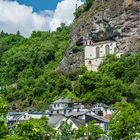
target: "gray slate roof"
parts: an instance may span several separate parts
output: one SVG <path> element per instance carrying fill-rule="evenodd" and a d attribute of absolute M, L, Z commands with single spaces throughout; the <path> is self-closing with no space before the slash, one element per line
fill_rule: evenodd
<path fill-rule="evenodd" d="M 107 123 L 109 122 L 109 120 L 97 115 L 87 114 L 87 116 L 89 116 L 93 118 L 102 122 Z"/>
<path fill-rule="evenodd" d="M 18 121 L 16 120 L 20 119 L 20 117 L 21 117 L 26 113 L 28 112 L 9 112 L 7 116 L 11 117 L 7 119 L 9 120 L 7 121 Z"/>
<path fill-rule="evenodd" d="M 72 117 L 70 118 L 73 123 L 78 127 L 82 126 L 86 126 L 84 125 L 86 124 L 84 120 Z"/>
<path fill-rule="evenodd" d="M 61 121 L 66 117 L 59 115 L 55 116 L 50 116 L 48 122 L 48 123 L 51 127 L 55 127 L 54 128 L 58 126 L 59 123 L 61 123 Z"/>
<path fill-rule="evenodd" d="M 78 111 L 80 112 L 74 111 L 70 112 L 65 115 L 67 117 L 73 116 L 77 117 L 78 116 L 83 115 L 89 112 L 89 110 L 87 111 Z"/>
<path fill-rule="evenodd" d="M 71 103 L 73 102 L 69 99 L 59 99 L 53 102 L 54 103 Z"/>

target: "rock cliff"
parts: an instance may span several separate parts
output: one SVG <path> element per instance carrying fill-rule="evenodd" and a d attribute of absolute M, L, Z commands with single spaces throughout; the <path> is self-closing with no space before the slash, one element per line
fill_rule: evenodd
<path fill-rule="evenodd" d="M 140 50 L 140 2 L 136 1 L 133 1 L 133 3 L 127 3 L 127 0 L 113 0 L 107 1 L 99 0 L 94 2 L 94 3 L 88 12 L 83 13 L 79 18 L 75 20 L 72 26 L 71 35 L 71 42 L 70 46 L 66 51 L 64 57 L 59 66 L 59 70 L 60 70 L 65 73 L 66 73 L 74 69 L 81 67 L 84 63 L 84 52 L 81 52 L 73 53 L 73 47 L 75 44 L 80 45 L 82 45 L 84 41 L 85 40 L 89 38 L 93 40 L 94 42 L 98 42 L 108 40 L 113 40 L 117 42 L 117 47 L 124 52 L 139 50 Z"/>

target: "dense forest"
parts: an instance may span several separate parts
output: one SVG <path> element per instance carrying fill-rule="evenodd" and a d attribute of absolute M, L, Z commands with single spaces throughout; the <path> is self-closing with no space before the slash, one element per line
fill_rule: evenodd
<path fill-rule="evenodd" d="M 79 69 L 74 70 L 67 74 L 64 74 L 57 70 L 59 63 L 62 59 L 64 54 L 65 49 L 68 47 L 70 38 L 69 27 L 63 27 L 54 32 L 33 32 L 30 38 L 24 38 L 18 32 L 16 36 L 12 34 L 8 35 L 2 32 L 0 39 L 0 74 L 0 93 L 10 104 L 10 109 L 13 110 L 19 109 L 24 111 L 29 107 L 34 110 L 43 110 L 47 109 L 47 105 L 54 100 L 62 97 L 67 98 L 71 98 L 76 101 L 80 101 L 92 104 L 98 102 L 102 102 L 108 105 L 112 105 L 123 100 L 127 101 L 134 104 L 139 110 L 140 108 L 139 104 L 140 98 L 139 94 L 140 70 L 140 57 L 139 53 L 126 54 L 121 56 L 121 58 L 117 58 L 113 55 L 107 56 L 104 61 L 100 67 L 98 72 L 88 72 L 84 66 Z"/>

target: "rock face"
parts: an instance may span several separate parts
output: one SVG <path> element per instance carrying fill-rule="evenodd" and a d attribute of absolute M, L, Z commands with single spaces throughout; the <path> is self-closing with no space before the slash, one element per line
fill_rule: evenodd
<path fill-rule="evenodd" d="M 60 71 L 63 73 L 68 73 L 73 70 L 79 68 L 83 65 L 84 59 L 84 52 L 81 52 L 73 53 L 73 48 L 71 45 L 66 51 L 64 55 L 64 57 L 59 66 L 58 69 Z"/>
<path fill-rule="evenodd" d="M 130 51 L 132 51 L 136 49 L 136 47 L 139 48 L 140 40 L 140 2 L 133 1 L 133 4 L 129 2 L 129 4 L 126 4 L 127 0 L 110 0 L 103 3 L 103 0 L 99 0 L 97 1 L 96 1 L 88 12 L 84 13 L 77 19 L 74 22 L 71 33 L 71 42 L 70 47 L 66 50 L 65 55 L 62 61 L 59 66 L 59 70 L 60 70 L 65 73 L 69 72 L 70 70 L 75 69 L 81 67 L 84 63 L 84 52 L 74 53 L 72 52 L 72 48 L 75 44 L 80 45 L 84 42 L 83 41 L 90 38 L 91 39 L 95 42 L 97 42 L 109 40 L 113 40 L 117 42 L 117 47 L 121 50 L 125 52 Z M 97 10 L 97 6 L 99 6 L 99 5 L 103 4 L 105 8 L 103 9 Z"/>

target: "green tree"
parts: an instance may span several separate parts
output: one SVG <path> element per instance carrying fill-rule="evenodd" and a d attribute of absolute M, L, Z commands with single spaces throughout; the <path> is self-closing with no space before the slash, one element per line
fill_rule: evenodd
<path fill-rule="evenodd" d="M 114 140 L 115 138 L 116 140 L 122 138 L 120 139 L 126 140 L 134 138 L 140 138 L 140 133 L 139 135 L 140 129 L 140 121 L 139 117 L 140 115 L 140 111 L 137 110 L 134 105 L 132 105 L 128 103 L 118 103 L 116 106 L 117 110 L 116 111 L 112 117 L 110 125 L 110 130 L 111 130 L 110 134 Z"/>
<path fill-rule="evenodd" d="M 48 126 L 48 123 L 47 118 L 44 118 L 40 119 L 32 119 L 22 123 L 17 124 L 15 130 L 15 134 L 22 140 L 26 140 L 24 139 L 31 140 L 44 140 L 44 139 L 48 140 L 52 140 L 54 137 L 55 133 L 53 129 Z"/>
<path fill-rule="evenodd" d="M 74 136 L 74 134 L 75 130 L 73 129 L 72 128 L 72 124 L 69 124 L 65 122 L 60 126 L 59 131 L 57 135 L 58 140 L 73 140 Z"/>
<path fill-rule="evenodd" d="M 8 108 L 7 107 L 8 105 L 6 101 L 1 97 L 0 98 L 0 138 L 5 138 L 9 133 L 9 131 L 7 126 L 5 116 L 6 116 L 8 109 L 7 111 Z"/>
<path fill-rule="evenodd" d="M 77 140 L 81 139 L 82 140 L 97 140 L 97 138 L 100 138 L 103 133 L 104 135 L 104 132 L 100 127 L 96 125 L 94 121 L 91 122 L 90 121 L 86 127 L 82 126 L 77 130 L 76 129 L 75 135 L 75 139 Z"/>
<path fill-rule="evenodd" d="M 20 31 L 18 30 L 16 34 L 18 36 L 20 36 Z"/>

